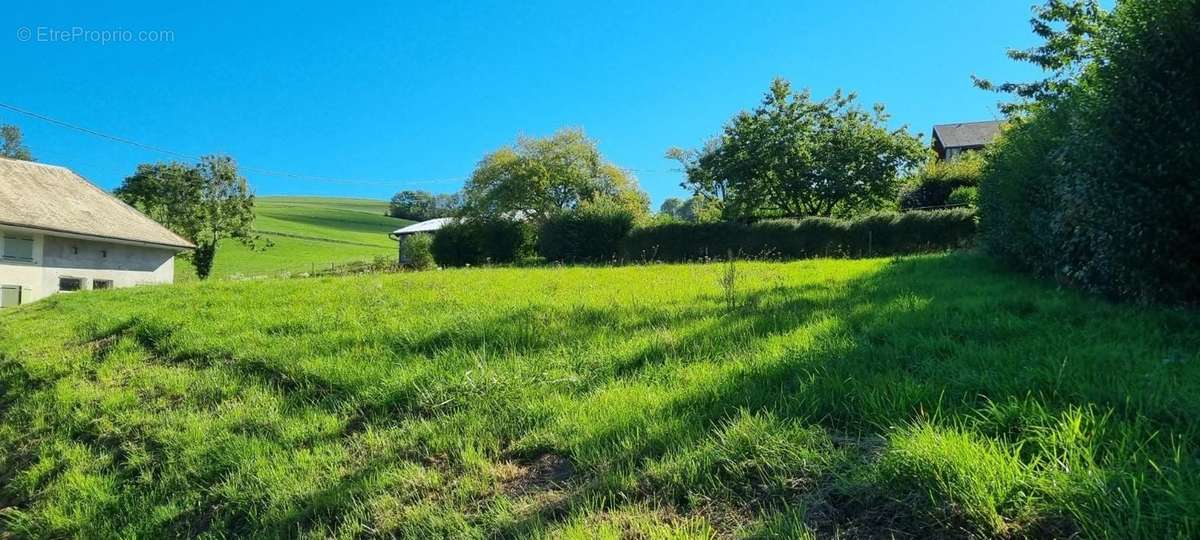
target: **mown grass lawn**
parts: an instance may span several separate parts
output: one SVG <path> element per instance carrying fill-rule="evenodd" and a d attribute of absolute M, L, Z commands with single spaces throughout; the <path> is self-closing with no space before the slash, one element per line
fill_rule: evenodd
<path fill-rule="evenodd" d="M 757 263 L 719 264 L 598 268 L 478 269 L 358 277 L 209 283 L 64 295 L 0 314 L 0 529 L 16 537 L 108 536 L 693 537 L 982 537 L 1055 536 L 1179 538 L 1200 536 L 1200 316 L 1196 312 L 1112 305 L 1000 271 L 975 254 L 890 259 Z"/>
<path fill-rule="evenodd" d="M 388 237 L 388 233 L 413 222 L 386 216 L 388 202 L 355 198 L 267 196 L 256 198 L 254 230 L 275 245 L 263 251 L 254 251 L 233 240 L 221 241 L 211 276 L 215 278 L 264 276 L 310 272 L 337 264 L 372 260 L 378 257 L 395 258 L 397 243 Z M 195 281 L 194 269 L 188 261 L 178 258 L 176 265 L 176 280 L 182 282 Z"/>

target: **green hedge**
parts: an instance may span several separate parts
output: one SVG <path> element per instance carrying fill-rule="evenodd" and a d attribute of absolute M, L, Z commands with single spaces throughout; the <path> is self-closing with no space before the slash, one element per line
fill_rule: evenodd
<path fill-rule="evenodd" d="M 920 212 L 874 214 L 851 220 L 823 218 L 808 218 L 797 220 L 772 220 L 749 224 L 727 222 L 715 223 L 671 223 L 636 229 L 625 239 L 623 252 L 626 259 L 635 260 L 678 262 L 722 258 L 731 252 L 740 258 L 790 259 L 820 257 L 848 257 L 881 256 L 943 250 L 969 246 L 973 243 L 976 227 L 974 212 L 966 208 Z"/>
<path fill-rule="evenodd" d="M 463 220 L 446 225 L 435 234 L 431 248 L 434 259 L 440 267 L 454 267 L 472 265 L 512 263 L 531 254 L 531 241 L 532 235 L 529 226 L 520 222 L 505 220 Z"/>
<path fill-rule="evenodd" d="M 613 261 L 620 257 L 623 239 L 633 230 L 634 216 L 628 211 L 620 208 L 586 207 L 557 215 L 546 221 L 538 231 L 538 253 L 548 261 L 561 262 L 594 262 Z"/>
<path fill-rule="evenodd" d="M 1200 0 L 1123 0 L 1105 22 L 1096 43 L 1097 59 L 1070 89 L 1055 99 L 1042 100 L 988 151 L 988 163 L 980 189 L 981 240 L 986 249 L 1014 265 L 1058 281 L 1117 299 L 1200 305 L 1200 219 L 1195 218 L 1200 197 Z"/>
<path fill-rule="evenodd" d="M 905 180 L 900 189 L 899 206 L 901 210 L 906 210 L 945 206 L 956 202 L 950 200 L 950 196 L 954 191 L 962 188 L 978 186 L 982 175 L 984 161 L 978 152 L 970 152 L 947 161 L 931 161 Z"/>

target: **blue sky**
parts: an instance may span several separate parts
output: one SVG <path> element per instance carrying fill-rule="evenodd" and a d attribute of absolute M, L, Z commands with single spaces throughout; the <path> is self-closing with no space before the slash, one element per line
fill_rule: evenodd
<path fill-rule="evenodd" d="M 6 66 L 0 101 L 85 127 L 186 154 L 229 153 L 245 167 L 354 181 L 332 182 L 269 176 L 245 171 L 258 194 L 314 194 L 386 198 L 402 188 L 455 191 L 484 154 L 522 135 L 546 135 L 565 125 L 584 128 L 608 159 L 632 170 L 657 205 L 665 197 L 684 194 L 674 163 L 662 158 L 668 147 L 697 147 L 737 111 L 754 107 L 775 75 L 824 97 L 838 87 L 858 92 L 864 103 L 885 102 L 895 123 L 927 135 L 933 123 L 995 119 L 998 96 L 972 88 L 971 73 L 1002 79 L 1028 78 L 1036 73 L 1005 58 L 1004 48 L 1035 44 L 1027 22 L 1032 11 L 1026 0 L 791 2 L 636 2 L 608 5 L 574 2 L 287 3 L 209 2 L 177 7 L 162 3 L 85 3 L 21 2 L 5 7 L 0 28 L 0 54 Z M 103 187 L 113 188 L 140 163 L 172 159 L 166 155 L 101 139 L 0 110 L 0 123 L 20 124 L 38 161 L 69 166 Z M 100 43 L 97 31 L 130 31 L 128 41 Z M 171 32 L 168 41 L 144 41 L 141 32 Z"/>

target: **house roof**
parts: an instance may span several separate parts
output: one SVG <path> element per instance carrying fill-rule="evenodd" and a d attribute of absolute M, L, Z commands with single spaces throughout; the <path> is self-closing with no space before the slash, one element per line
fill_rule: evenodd
<path fill-rule="evenodd" d="M 935 125 L 933 129 L 934 135 L 941 143 L 944 148 L 969 147 L 983 146 L 991 142 L 1000 132 L 1001 121 L 984 121 L 982 122 L 975 122 Z"/>
<path fill-rule="evenodd" d="M 433 232 L 438 230 L 447 224 L 455 220 L 455 218 L 435 218 L 407 226 L 393 231 L 392 236 L 401 236 L 418 233 Z"/>
<path fill-rule="evenodd" d="M 0 224 L 83 236 L 191 250 L 194 245 L 67 168 L 31 162 L 0 158 Z"/>

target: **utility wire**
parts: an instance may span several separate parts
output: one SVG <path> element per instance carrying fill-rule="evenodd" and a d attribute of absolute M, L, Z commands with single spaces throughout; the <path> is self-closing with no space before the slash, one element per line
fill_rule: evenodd
<path fill-rule="evenodd" d="M 17 113 L 55 125 L 123 144 L 191 161 L 199 161 L 199 157 L 109 134 L 83 127 L 4 103 L 0 103 L 0 107 Z M 432 184 L 445 183 L 462 180 L 462 178 L 454 178 L 408 181 L 397 180 L 393 181 L 375 181 L 339 178 L 286 172 L 249 166 L 239 166 L 240 170 L 264 176 L 279 177 L 305 181 L 344 184 L 373 185 Z"/>
<path fill-rule="evenodd" d="M 441 184 L 460 181 L 464 178 L 451 178 L 407 181 L 399 180 L 362 180 L 303 174 L 240 165 L 239 170 L 264 176 L 286 178 L 303 181 L 339 184 L 366 185 L 401 185 L 424 184 Z M 98 137 L 115 142 L 191 161 L 199 161 L 199 157 L 101 132 L 60 120 L 32 111 L 0 102 L 0 107 L 20 114 L 58 126 Z M 640 173 L 662 173 L 683 172 L 680 168 L 654 169 L 621 168 L 626 171 Z"/>

